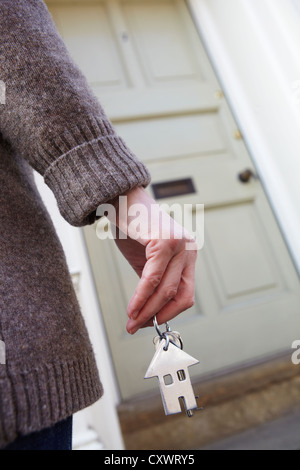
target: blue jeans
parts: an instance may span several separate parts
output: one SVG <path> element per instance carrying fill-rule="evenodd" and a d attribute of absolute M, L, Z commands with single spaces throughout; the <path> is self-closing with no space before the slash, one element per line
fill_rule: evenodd
<path fill-rule="evenodd" d="M 72 430 L 73 420 L 71 416 L 70 418 L 58 423 L 52 427 L 26 436 L 19 436 L 14 442 L 3 449 L 4 450 L 63 450 L 72 451 Z"/>

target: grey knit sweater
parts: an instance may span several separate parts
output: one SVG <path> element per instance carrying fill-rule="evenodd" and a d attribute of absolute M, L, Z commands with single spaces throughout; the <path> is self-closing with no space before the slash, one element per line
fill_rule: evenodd
<path fill-rule="evenodd" d="M 20 434 L 27 434 L 47 427 L 90 405 L 101 397 L 102 389 L 93 353 L 68 272 L 63 251 L 47 212 L 38 193 L 33 179 L 32 168 L 39 172 L 55 195 L 62 216 L 71 224 L 78 227 L 95 222 L 95 210 L 101 204 L 137 186 L 146 186 L 150 180 L 149 173 L 142 163 L 137 160 L 114 130 L 88 86 L 85 79 L 71 59 L 42 0 L 0 0 L 0 78 L 6 85 L 6 104 L 0 104 L 0 340 L 6 344 L 6 365 L 0 365 L 0 448 L 11 442 Z"/>

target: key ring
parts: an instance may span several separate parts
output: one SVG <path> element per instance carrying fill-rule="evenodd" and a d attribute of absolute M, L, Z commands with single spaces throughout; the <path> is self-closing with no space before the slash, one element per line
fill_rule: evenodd
<path fill-rule="evenodd" d="M 156 330 L 161 340 L 164 339 L 165 339 L 166 343 L 163 349 L 166 351 L 168 350 L 170 342 L 170 338 L 168 334 L 171 330 L 171 329 L 168 323 L 167 322 L 165 323 L 166 327 L 166 332 L 162 334 L 159 328 L 157 320 L 155 315 L 153 318 L 153 322 Z M 172 340 L 171 342 L 174 344 Z"/>
<path fill-rule="evenodd" d="M 165 334 L 160 331 L 157 320 L 156 315 L 153 318 L 154 326 L 157 332 L 161 339 L 165 338 Z M 171 329 L 168 323 L 167 322 L 165 323 L 166 327 L 166 332 L 170 332 L 171 330 Z"/>
<path fill-rule="evenodd" d="M 165 324 L 166 326 L 166 331 L 163 333 L 160 331 L 157 320 L 156 315 L 153 318 L 154 328 L 155 326 L 156 331 L 160 338 L 160 340 L 164 340 L 166 341 L 166 345 L 164 346 L 164 350 L 167 351 L 169 347 L 170 342 L 171 343 L 175 346 L 181 348 L 179 349 L 183 350 L 183 343 L 181 338 L 179 334 L 177 336 L 177 340 L 179 341 L 180 345 L 176 344 L 175 340 L 173 340 L 174 338 L 174 332 L 172 335 L 172 331 L 167 321 Z M 173 339 L 170 338 L 173 337 Z"/>

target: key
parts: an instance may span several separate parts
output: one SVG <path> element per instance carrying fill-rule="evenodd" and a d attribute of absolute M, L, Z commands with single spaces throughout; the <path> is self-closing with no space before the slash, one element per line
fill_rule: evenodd
<path fill-rule="evenodd" d="M 199 409 L 196 400 L 190 378 L 188 368 L 199 363 L 197 359 L 193 358 L 183 351 L 183 344 L 179 333 L 171 331 L 170 326 L 166 324 L 167 328 L 166 332 L 161 333 L 158 327 L 156 317 L 154 317 L 154 325 L 158 334 L 154 339 L 156 351 L 148 369 L 145 375 L 145 379 L 156 377 L 158 378 L 164 409 L 166 415 L 176 414 L 182 412 L 181 403 L 182 403 L 188 416 L 193 417 L 193 411 Z"/>

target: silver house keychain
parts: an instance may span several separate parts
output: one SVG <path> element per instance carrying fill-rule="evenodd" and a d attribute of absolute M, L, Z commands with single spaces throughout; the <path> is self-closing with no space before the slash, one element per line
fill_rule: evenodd
<path fill-rule="evenodd" d="M 161 333 L 158 327 L 156 317 L 154 317 L 154 325 L 158 334 L 154 339 L 156 350 L 155 354 L 145 375 L 145 379 L 156 377 L 158 378 L 165 414 L 170 415 L 182 412 L 180 401 L 182 402 L 189 417 L 193 417 L 193 410 L 199 410 L 191 382 L 188 368 L 199 363 L 199 361 L 187 354 L 182 350 L 183 346 L 181 338 L 179 333 L 171 331 L 169 326 L 166 322 L 167 329 L 165 333 Z"/>

